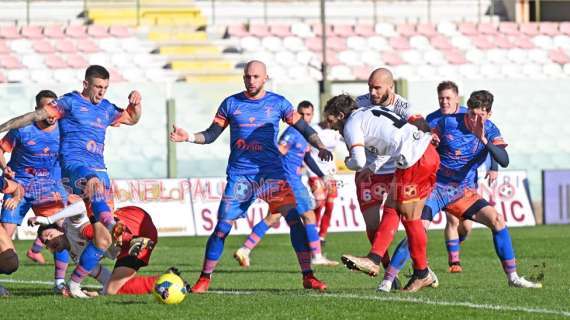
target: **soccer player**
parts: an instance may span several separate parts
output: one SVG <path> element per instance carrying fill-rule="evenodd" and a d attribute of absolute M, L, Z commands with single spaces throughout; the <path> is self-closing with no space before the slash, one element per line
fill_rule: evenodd
<path fill-rule="evenodd" d="M 103 294 L 111 295 L 118 294 L 146 294 L 151 292 L 158 276 L 141 276 L 136 274 L 140 268 L 148 265 L 153 250 L 158 241 L 158 233 L 149 214 L 139 207 L 128 206 L 115 210 L 115 217 L 124 223 L 125 229 L 121 236 L 119 244 L 111 247 L 106 251 L 105 256 L 111 259 L 116 259 L 114 270 L 110 272 L 99 264 L 90 274 L 104 285 Z M 37 217 L 30 220 L 28 224 L 40 224 L 41 226 L 38 230 L 38 234 L 44 241 L 50 250 L 55 252 L 66 249 L 70 251 L 73 260 L 77 262 L 88 241 L 93 238 L 93 227 L 89 221 L 84 203 L 80 201 L 71 205 L 54 216 L 50 217 Z M 53 223 L 57 219 L 65 219 L 61 227 Z M 87 294 L 78 296 L 82 298 L 88 298 Z"/>
<path fill-rule="evenodd" d="M 382 235 L 392 235 L 396 232 L 400 218 L 394 208 L 388 207 L 384 205 L 382 219 L 380 219 L 380 209 L 384 201 L 384 198 L 388 191 L 396 170 L 396 164 L 394 159 L 375 167 L 375 171 L 371 171 L 369 165 L 355 173 L 355 181 L 358 201 L 366 226 L 366 231 L 371 247 L 367 256 L 361 257 L 348 254 L 344 254 L 341 258 L 343 262 L 348 268 L 361 271 L 371 276 L 379 275 L 380 263 L 387 269 L 390 259 L 387 251 L 391 241 L 391 236 L 386 237 Z M 405 99 L 394 92 L 394 81 L 392 73 L 386 68 L 378 68 L 371 73 L 368 81 L 369 93 L 356 98 L 356 102 L 359 108 L 367 109 L 375 106 L 384 108 L 396 114 L 401 118 L 419 126 L 421 121 L 421 117 L 413 114 L 413 109 Z M 365 148 L 367 166 L 377 159 L 376 154 Z"/>
<path fill-rule="evenodd" d="M 6 176 L 13 179 L 23 186 L 25 195 L 16 208 L 10 209 L 4 207 L 0 214 L 0 220 L 9 237 L 12 237 L 26 214 L 31 207 L 35 215 L 48 216 L 62 209 L 67 203 L 67 194 L 61 181 L 61 171 L 58 159 L 60 138 L 58 125 L 55 118 L 50 117 L 20 128 L 10 130 L 0 141 L 0 167 Z M 54 291 L 59 294 L 63 288 L 69 257 L 68 252 L 64 250 L 54 254 L 55 273 L 54 278 Z M 36 96 L 36 110 L 43 108 L 57 99 L 56 94 L 48 90 L 42 90 Z M 37 237 L 32 246 L 27 252 L 28 257 L 41 264 L 46 264 L 41 252 L 44 244 Z M 7 165 L 4 153 L 12 153 L 10 161 Z M 4 195 L 4 201 L 10 199 L 12 195 Z"/>
<path fill-rule="evenodd" d="M 309 155 L 316 163 L 318 172 L 309 166 L 307 172 L 309 179 L 308 181 L 314 198 L 316 202 L 315 212 L 319 226 L 319 236 L 321 243 L 321 248 L 324 252 L 324 247 L 328 230 L 334 207 L 334 202 L 338 195 L 337 188 L 337 182 L 335 176 L 337 169 L 335 161 L 323 161 L 318 158 L 318 150 L 312 148 Z M 328 122 L 322 121 L 312 126 L 328 150 L 333 153 L 342 138 L 338 131 L 330 129 Z"/>
<path fill-rule="evenodd" d="M 489 153 L 503 167 L 507 166 L 509 162 L 506 146 L 498 128 L 489 120 L 494 97 L 489 91 L 481 90 L 472 93 L 467 103 L 468 107 L 468 113 L 456 113 L 441 118 L 434 129 L 439 138 L 439 144 L 438 148 L 441 156 L 441 166 L 437 173 L 437 180 L 436 187 L 430 195 L 423 210 L 422 215 L 426 229 L 433 217 L 443 209 L 459 219 L 469 219 L 480 223 L 491 229 L 496 253 L 501 261 L 509 286 L 521 288 L 542 288 L 541 284 L 532 282 L 518 276 L 516 269 L 516 262 L 510 234 L 501 214 L 474 190 L 477 174 L 477 169 L 485 160 Z M 399 270 L 393 270 L 387 273 L 377 289 L 388 293 L 391 286 L 390 282 L 392 278 Z M 405 239 L 399 246 L 407 246 Z"/>
<path fill-rule="evenodd" d="M 233 221 L 244 216 L 251 203 L 259 197 L 269 203 L 269 214 L 284 216 L 290 227 L 292 244 L 296 252 L 303 276 L 303 286 L 308 289 L 325 290 L 326 284 L 317 279 L 313 274 L 310 263 L 310 253 L 306 232 L 298 213 L 295 209 L 295 201 L 293 193 L 287 182 L 282 160 L 277 145 L 278 124 L 281 119 L 301 132 L 307 141 L 320 150 L 319 155 L 322 159 L 332 160 L 332 155 L 321 142 L 316 133 L 295 111 L 290 103 L 284 97 L 265 90 L 264 85 L 268 79 L 265 64 L 255 60 L 247 63 L 243 76 L 245 91 L 229 96 L 222 102 L 210 127 L 201 133 L 189 134 L 181 128 L 174 127 L 174 131 L 170 135 L 171 141 L 204 144 L 213 142 L 227 126 L 231 128 L 231 150 L 227 170 L 227 183 L 218 211 L 218 222 L 206 245 L 205 258 L 200 278 L 192 288 L 193 293 L 205 293 L 209 286 L 212 274 L 222 254 L 225 239 L 231 230 Z"/>
<path fill-rule="evenodd" d="M 60 157 L 64 182 L 68 184 L 73 193 L 83 197 L 89 212 L 94 218 L 94 238 L 83 252 L 80 262 L 74 271 L 69 286 L 71 294 L 81 294 L 80 283 L 97 264 L 100 258 L 113 241 L 110 230 L 115 234 L 120 234 L 121 224 L 116 225 L 112 213 L 112 196 L 110 180 L 107 174 L 103 155 L 106 130 L 110 126 L 119 126 L 120 124 L 133 125 L 137 123 L 141 116 L 141 94 L 137 91 L 132 91 L 128 96 L 128 105 L 126 109 L 120 109 L 104 98 L 109 85 L 109 73 L 104 67 L 97 65 L 91 65 L 86 69 L 82 92 L 73 91 L 64 95 L 53 104 L 10 120 L 0 126 L 0 132 L 25 126 L 35 121 L 39 121 L 52 117 L 57 118 L 60 131 Z"/>
<path fill-rule="evenodd" d="M 18 269 L 19 265 L 19 260 L 12 241 L 10 237 L 4 228 L 0 226 L 0 274 L 10 275 Z M 3 194 L 12 194 L 13 197 L 7 200 L 3 205 L 14 209 L 24 195 L 24 190 L 19 184 L 14 181 L 10 180 L 5 177 L 0 177 L 0 189 Z M 7 289 L 0 285 L 0 297 L 8 296 L 9 292 Z"/>
<path fill-rule="evenodd" d="M 323 175 L 316 163 L 310 156 L 310 147 L 307 141 L 298 130 L 290 125 L 281 136 L 278 143 L 279 150 L 283 157 L 282 159 L 286 175 L 287 181 L 293 192 L 296 202 L 296 209 L 301 215 L 307 233 L 307 237 L 311 254 L 311 265 L 337 266 L 338 262 L 327 259 L 322 253 L 320 240 L 317 225 L 318 220 L 313 209 L 315 204 L 308 191 L 301 179 L 304 162 L 321 176 Z M 279 215 L 274 215 L 268 214 L 267 217 L 254 226 L 251 233 L 242 246 L 234 253 L 234 257 L 242 267 L 249 267 L 250 263 L 250 253 L 264 236 L 271 226 L 277 223 L 279 219 Z M 305 122 L 310 123 L 313 119 L 314 107 L 309 101 L 301 101 L 298 106 L 297 111 Z"/>
<path fill-rule="evenodd" d="M 427 244 L 427 235 L 420 220 L 423 206 L 435 183 L 436 173 L 440 160 L 436 150 L 432 143 L 432 134 L 424 131 L 400 118 L 397 114 L 384 107 L 375 107 L 367 109 L 359 108 L 355 101 L 349 95 L 339 95 L 328 101 L 325 108 L 327 119 L 333 128 L 341 132 L 350 151 L 350 156 L 346 158 L 345 163 L 349 169 L 357 171 L 367 168 L 369 172 L 373 172 L 390 160 L 394 160 L 396 165 L 393 182 L 385 206 L 396 209 L 401 219 L 409 239 L 411 255 L 413 262 L 414 274 L 404 289 L 409 292 L 414 292 L 432 284 L 434 280 L 428 268 L 426 248 Z M 377 157 L 368 164 L 366 157 L 365 148 Z M 393 238 L 393 234 L 383 234 L 381 238 L 387 238 L 389 244 Z M 396 231 L 398 219 L 389 227 Z"/>

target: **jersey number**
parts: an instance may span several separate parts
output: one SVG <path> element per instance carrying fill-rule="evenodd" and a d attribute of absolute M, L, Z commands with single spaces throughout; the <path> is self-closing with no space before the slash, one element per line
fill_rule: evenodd
<path fill-rule="evenodd" d="M 397 128 L 402 128 L 407 122 L 404 120 L 387 111 L 375 109 L 376 110 L 371 110 L 372 114 L 378 117 L 382 117 L 382 116 L 386 117 L 392 121 L 393 125 Z"/>

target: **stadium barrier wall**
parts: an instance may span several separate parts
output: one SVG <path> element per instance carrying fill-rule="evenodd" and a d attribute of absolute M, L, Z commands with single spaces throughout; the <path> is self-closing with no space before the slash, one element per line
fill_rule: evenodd
<path fill-rule="evenodd" d="M 205 236 L 210 235 L 217 222 L 217 211 L 225 185 L 225 178 L 216 177 L 215 178 L 161 179 L 113 180 L 116 207 L 131 205 L 139 206 L 148 211 L 157 227 L 160 236 Z M 484 179 L 479 180 L 479 193 L 496 207 L 499 213 L 503 215 L 509 227 L 535 226 L 535 219 L 528 192 L 528 184 L 525 171 L 501 171 L 496 182 L 490 187 Z M 338 196 L 336 200 L 329 232 L 364 231 L 365 225 L 358 205 L 353 174 L 338 174 Z M 231 234 L 249 234 L 253 226 L 263 219 L 268 209 L 267 203 L 258 199 L 250 206 L 245 217 L 236 221 Z M 18 239 L 34 239 L 36 228 L 25 226 L 27 219 L 25 217 L 23 225 L 18 231 Z M 445 225 L 445 215 L 439 214 L 430 229 L 443 229 Z M 288 233 L 288 225 L 282 220 L 279 225 L 271 229 L 268 233 Z M 476 223 L 473 227 L 483 227 Z M 33 215 L 30 210 L 27 217 Z"/>
<path fill-rule="evenodd" d="M 544 224 L 570 224 L 570 170 L 542 170 L 543 210 L 543 218 Z"/>

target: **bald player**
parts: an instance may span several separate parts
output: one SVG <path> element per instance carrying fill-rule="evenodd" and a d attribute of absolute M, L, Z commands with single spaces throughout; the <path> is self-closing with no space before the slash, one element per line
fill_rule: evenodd
<path fill-rule="evenodd" d="M 320 158 L 327 160 L 332 160 L 332 154 L 320 140 L 317 133 L 295 111 L 290 102 L 282 96 L 265 90 L 264 86 L 268 78 L 265 64 L 260 61 L 254 60 L 247 63 L 243 77 L 245 91 L 227 97 L 221 104 L 209 128 L 199 133 L 189 134 L 183 129 L 175 126 L 170 135 L 171 141 L 204 144 L 212 143 L 226 127 L 230 127 L 231 151 L 227 168 L 227 182 L 218 211 L 218 221 L 206 245 L 205 256 L 201 276 L 192 288 L 192 293 L 205 293 L 208 289 L 212 274 L 223 252 L 225 239 L 229 235 L 234 221 L 245 216 L 250 205 L 258 198 L 265 200 L 269 205 L 270 214 L 284 216 L 290 227 L 291 241 L 297 255 L 303 276 L 303 288 L 323 291 L 327 288 L 326 284 L 315 277 L 311 268 L 311 255 L 305 228 L 295 207 L 295 198 L 290 186 L 287 182 L 282 158 L 277 146 L 277 140 L 280 119 L 297 129 L 312 146 L 318 149 Z"/>

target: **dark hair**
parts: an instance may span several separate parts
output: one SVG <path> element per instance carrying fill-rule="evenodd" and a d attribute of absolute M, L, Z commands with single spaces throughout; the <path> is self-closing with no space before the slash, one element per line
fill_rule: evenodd
<path fill-rule="evenodd" d="M 457 84 L 452 81 L 444 81 L 440 83 L 439 83 L 437 87 L 437 93 L 441 93 L 442 91 L 451 89 L 452 90 L 457 94 L 459 93 Z"/>
<path fill-rule="evenodd" d="M 346 116 L 351 115 L 352 111 L 357 109 L 358 107 L 355 100 L 351 96 L 347 94 L 342 94 L 334 97 L 328 100 L 325 106 L 324 111 L 325 113 L 330 115 L 337 116 L 342 113 Z"/>
<path fill-rule="evenodd" d="M 102 80 L 107 80 L 111 77 L 110 76 L 109 72 L 103 67 L 99 65 L 91 65 L 86 69 L 85 76 L 85 80 L 89 80 L 95 78 L 104 79 Z"/>
<path fill-rule="evenodd" d="M 297 112 L 300 112 L 301 109 L 309 108 L 314 109 L 314 107 L 312 103 L 306 100 L 304 100 L 300 102 L 297 107 Z"/>
<path fill-rule="evenodd" d="M 50 98 L 57 99 L 57 96 L 53 91 L 49 90 L 42 90 L 35 96 L 36 105 L 37 107 L 40 105 L 41 99 L 46 98 Z"/>
<path fill-rule="evenodd" d="M 43 232 L 44 231 L 50 229 L 56 229 L 60 231 L 62 231 L 61 227 L 58 225 L 54 223 L 47 225 L 40 225 L 37 231 L 37 237 L 43 242 L 41 235 Z"/>
<path fill-rule="evenodd" d="M 474 109 L 481 108 L 487 112 L 490 112 L 492 108 L 494 98 L 492 94 L 488 91 L 484 90 L 481 90 L 472 92 L 467 102 L 468 109 Z"/>

